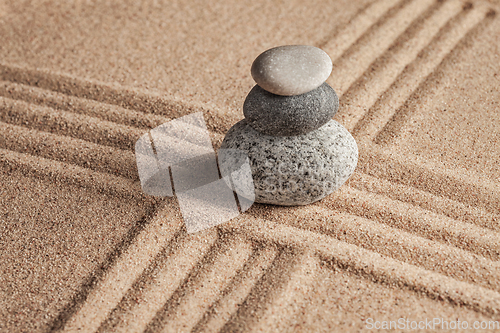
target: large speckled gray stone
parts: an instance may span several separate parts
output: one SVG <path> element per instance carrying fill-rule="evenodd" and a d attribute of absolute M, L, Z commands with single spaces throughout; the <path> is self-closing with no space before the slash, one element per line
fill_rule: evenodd
<path fill-rule="evenodd" d="M 290 136 L 304 134 L 320 127 L 330 120 L 338 110 L 339 102 L 338 98 L 334 90 L 327 83 L 323 83 L 322 85 L 315 89 L 304 94 L 293 96 L 284 96 L 273 94 L 263 89 L 257 85 L 251 90 L 246 99 L 243 106 L 243 110 L 245 117 L 253 128 L 262 133 L 275 136 Z"/>
<path fill-rule="evenodd" d="M 332 70 L 332 62 L 327 53 L 320 49 L 313 46 L 299 45 L 287 45 L 269 49 L 258 56 L 253 63 L 251 69 L 251 74 L 257 84 L 264 89 L 272 93 L 279 95 L 289 96 L 302 94 L 310 91 L 320 86 L 329 76 Z"/>
<path fill-rule="evenodd" d="M 355 140 L 345 128 L 335 121 L 331 120 L 318 129 L 303 135 L 287 137 L 277 137 L 260 134 L 249 125 L 248 120 L 244 119 L 233 126 L 228 132 L 222 143 L 221 149 L 235 149 L 246 153 L 249 159 L 255 190 L 255 202 L 282 205 L 304 205 L 320 200 L 337 189 L 347 180 L 357 166 L 358 150 Z M 219 164 L 222 174 L 226 174 L 234 169 L 234 165 L 238 163 L 241 154 L 233 157 L 230 153 L 225 153 L 223 157 L 219 156 Z M 244 192 L 236 187 L 236 192 L 244 196 Z"/>

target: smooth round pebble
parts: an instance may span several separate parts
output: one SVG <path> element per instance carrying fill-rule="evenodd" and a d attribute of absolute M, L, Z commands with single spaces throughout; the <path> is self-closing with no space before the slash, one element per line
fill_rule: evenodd
<path fill-rule="evenodd" d="M 320 200 L 340 187 L 349 177 L 356 167 L 358 158 L 358 150 L 356 142 L 349 132 L 341 125 L 332 119 L 319 129 L 303 135 L 288 137 L 276 137 L 262 134 L 253 129 L 249 124 L 248 120 L 244 119 L 230 129 L 222 143 L 221 149 L 234 149 L 240 152 L 233 157 L 229 152 L 219 156 L 219 164 L 222 174 L 229 174 L 235 167 L 243 152 L 248 155 L 255 191 L 255 202 L 280 205 L 305 205 Z M 235 191 L 245 197 L 245 191 L 235 186 Z"/>
<path fill-rule="evenodd" d="M 312 90 L 320 86 L 329 76 L 332 70 L 332 62 L 327 53 L 320 49 L 313 46 L 299 45 L 289 45 L 269 49 L 258 56 L 253 63 L 251 69 L 251 74 L 256 83 L 265 90 L 278 95 L 290 96 L 303 94 Z"/>
<path fill-rule="evenodd" d="M 251 90 L 246 99 L 243 106 L 244 117 L 249 120 L 249 124 L 255 129 L 264 134 L 276 136 L 293 136 L 307 133 L 320 127 L 329 121 L 338 110 L 339 102 L 338 98 L 334 90 L 326 83 L 324 83 L 317 88 L 304 94 L 293 96 L 282 96 L 271 93 L 263 89 L 257 85 Z"/>

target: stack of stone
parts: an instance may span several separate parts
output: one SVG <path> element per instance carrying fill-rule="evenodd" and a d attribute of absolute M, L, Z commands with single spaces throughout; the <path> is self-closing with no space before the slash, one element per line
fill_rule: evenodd
<path fill-rule="evenodd" d="M 245 118 L 233 126 L 228 132 L 221 146 L 225 153 L 218 156 L 222 175 L 235 169 L 236 154 L 232 155 L 230 151 L 244 152 L 249 159 L 255 193 L 255 202 L 283 205 L 305 205 L 321 199 L 337 189 L 347 180 L 356 167 L 358 156 L 357 144 L 352 136 L 342 125 L 331 119 L 338 110 L 339 101 L 335 92 L 325 81 L 331 73 L 332 65 L 330 57 L 321 49 L 310 46 L 291 45 L 274 48 L 266 51 L 257 57 L 252 66 L 251 73 L 257 84 L 250 92 L 244 103 L 243 110 Z"/>

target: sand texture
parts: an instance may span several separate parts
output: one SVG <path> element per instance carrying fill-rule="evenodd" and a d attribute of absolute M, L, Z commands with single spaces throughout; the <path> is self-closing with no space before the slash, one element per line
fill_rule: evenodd
<path fill-rule="evenodd" d="M 0 0 L 0 332 L 365 332 L 367 320 L 427 320 L 500 321 L 500 31 L 500 2 L 444 0 L 281 1 L 216 1 Z M 340 108 L 334 118 L 351 132 L 359 144 L 359 165 L 351 178 L 337 191 L 317 203 L 297 208 L 258 204 L 232 221 L 192 235 L 186 232 L 176 198 L 157 199 L 141 193 L 134 153 L 134 142 L 150 129 L 181 116 L 203 111 L 214 147 L 218 149 L 227 130 L 243 117 L 243 100 L 254 85 L 249 71 L 253 60 L 265 49 L 284 44 L 306 44 L 323 48 L 333 60 L 333 71 L 327 82 L 339 94 Z"/>

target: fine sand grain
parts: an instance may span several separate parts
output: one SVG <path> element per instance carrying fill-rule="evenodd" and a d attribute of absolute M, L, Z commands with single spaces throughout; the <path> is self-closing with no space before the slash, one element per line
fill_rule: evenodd
<path fill-rule="evenodd" d="M 21 1 L 0 1 L 0 332 L 238 332 L 304 332 L 369 331 L 369 322 L 396 321 L 401 318 L 416 322 L 438 318 L 449 323 L 500 325 L 500 91 L 500 3 L 496 1 L 425 0 L 305 1 L 266 2 L 127 0 Z M 249 71 L 255 57 L 268 48 L 288 44 L 306 44 L 323 48 L 333 60 L 333 72 L 327 81 L 337 92 L 341 106 L 334 118 L 351 132 L 359 145 L 359 165 L 350 180 L 336 192 L 311 206 L 285 207 L 257 204 L 234 220 L 198 233 L 187 234 L 176 198 L 153 198 L 141 192 L 134 152 L 135 141 L 150 129 L 173 119 L 202 111 L 215 149 L 219 147 L 227 129 L 243 118 L 242 103 L 254 84 Z"/>

